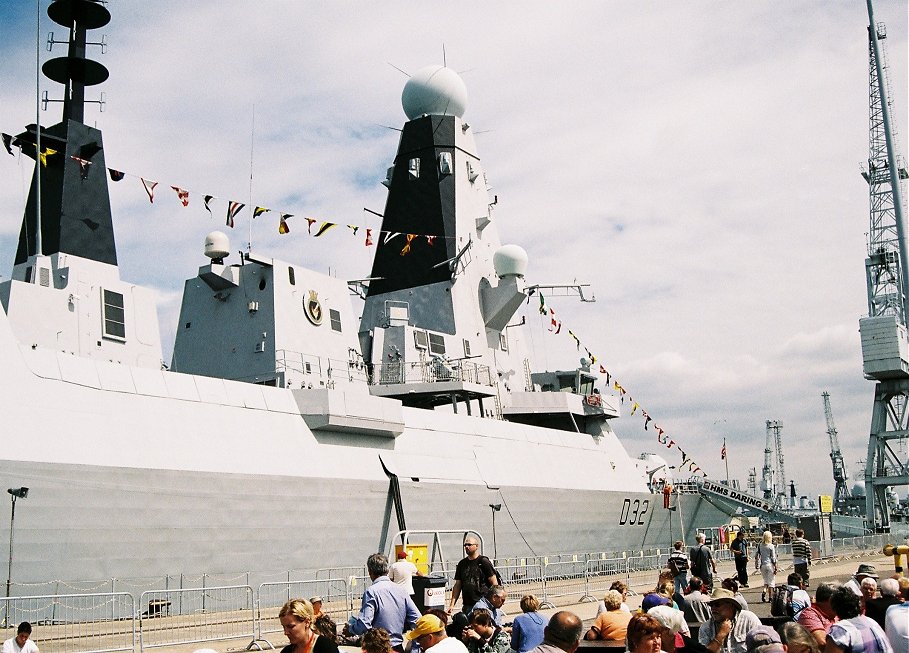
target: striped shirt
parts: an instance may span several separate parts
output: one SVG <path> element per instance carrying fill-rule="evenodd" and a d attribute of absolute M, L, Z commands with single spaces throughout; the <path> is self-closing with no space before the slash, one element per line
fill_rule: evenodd
<path fill-rule="evenodd" d="M 844 653 L 893 653 L 893 650 L 885 633 L 876 622 L 862 615 L 853 618 L 843 620 L 832 625 L 827 635 L 827 639 L 843 649 Z"/>
<path fill-rule="evenodd" d="M 811 548 L 809 542 L 803 538 L 796 538 L 791 542 L 791 547 L 794 563 L 810 563 L 812 558 L 811 553 Z"/>

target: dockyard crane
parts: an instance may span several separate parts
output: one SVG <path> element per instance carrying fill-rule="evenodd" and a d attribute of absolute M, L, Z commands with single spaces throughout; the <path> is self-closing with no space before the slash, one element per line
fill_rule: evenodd
<path fill-rule="evenodd" d="M 864 377 L 876 381 L 875 395 L 865 471 L 866 512 L 870 526 L 882 532 L 890 531 L 890 517 L 887 495 L 889 487 L 909 484 L 909 469 L 905 454 L 897 454 L 890 442 L 903 440 L 909 430 L 909 335 L 907 331 L 907 284 L 909 280 L 909 247 L 901 185 L 901 181 L 909 176 L 897 155 L 890 115 L 891 103 L 887 93 L 886 62 L 881 42 L 886 38 L 885 25 L 875 23 L 872 0 L 866 0 L 869 19 L 869 106 L 870 128 L 868 162 L 862 173 L 869 186 L 870 210 L 870 227 L 868 235 L 868 255 L 865 262 L 868 302 L 868 316 L 860 319 Z"/>
<path fill-rule="evenodd" d="M 846 499 L 851 498 L 851 494 L 848 484 L 848 475 L 838 441 L 838 434 L 834 422 L 830 401 L 830 394 L 825 390 L 822 394 L 827 431 L 829 437 L 831 450 L 830 456 L 833 468 L 833 477 L 835 482 L 834 495 L 834 505 L 837 511 L 842 511 Z"/>
<path fill-rule="evenodd" d="M 782 421 L 775 421 L 772 428 L 774 432 L 777 462 L 777 476 L 778 496 L 785 497 L 787 485 L 784 467 L 784 460 L 781 437 L 782 437 Z"/>

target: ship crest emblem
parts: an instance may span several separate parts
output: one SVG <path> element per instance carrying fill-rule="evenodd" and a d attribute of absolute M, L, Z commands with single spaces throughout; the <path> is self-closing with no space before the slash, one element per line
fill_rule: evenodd
<path fill-rule="evenodd" d="M 309 295 L 304 301 L 304 311 L 306 316 L 311 323 L 317 326 L 321 325 L 323 318 L 323 312 L 321 304 L 318 298 L 318 294 L 315 290 L 310 290 Z"/>

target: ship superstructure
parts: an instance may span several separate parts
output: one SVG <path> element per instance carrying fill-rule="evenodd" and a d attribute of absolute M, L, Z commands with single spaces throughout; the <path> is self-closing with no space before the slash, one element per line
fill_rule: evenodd
<path fill-rule="evenodd" d="M 458 75 L 438 66 L 413 77 L 403 96 L 408 118 L 387 184 L 389 191 L 382 231 L 368 282 L 352 285 L 366 296 L 359 325 L 346 282 L 252 251 L 231 259 L 227 236 L 214 231 L 204 243 L 205 262 L 186 283 L 172 362 L 163 365 L 151 292 L 119 279 L 100 132 L 84 125 L 76 108 L 83 98 L 69 89 L 70 112 L 55 128 L 26 130 L 18 144 L 35 155 L 36 178 L 26 211 L 13 278 L 0 285 L 5 314 L 0 316 L 0 407 L 7 432 L 29 434 L 27 443 L 2 451 L 0 471 L 9 484 L 29 487 L 28 506 L 17 519 L 15 580 L 133 577 L 187 572 L 307 568 L 359 564 L 369 552 L 387 549 L 398 530 L 486 528 L 490 504 L 506 506 L 509 518 L 496 525 L 499 554 L 632 549 L 665 542 L 674 518 L 676 533 L 726 521 L 724 511 L 695 493 L 678 497 L 679 512 L 662 509 L 654 499 L 653 464 L 632 459 L 608 425 L 618 411 L 610 397 L 597 395 L 589 369 L 533 372 L 514 313 L 530 294 L 524 250 L 500 242 L 471 128 L 463 120 L 466 98 Z M 105 24 L 106 8 L 92 0 L 54 0 L 50 16 L 71 20 L 71 57 L 84 61 L 85 30 Z M 64 68 L 75 86 L 74 71 L 93 69 L 71 63 Z"/>

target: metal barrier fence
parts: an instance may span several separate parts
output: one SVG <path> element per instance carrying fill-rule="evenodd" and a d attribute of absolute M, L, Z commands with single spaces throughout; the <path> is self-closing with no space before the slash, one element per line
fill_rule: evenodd
<path fill-rule="evenodd" d="M 82 593 L 74 594 L 0 598 L 0 610 L 3 616 L 3 625 L 14 637 L 16 625 L 22 621 L 27 621 L 36 626 L 33 638 L 43 653 L 95 653 L 119 651 L 133 651 L 136 634 L 134 597 L 127 593 Z"/>
<path fill-rule="evenodd" d="M 142 592 L 139 606 L 145 609 L 139 616 L 139 651 L 151 648 L 243 638 L 248 637 L 251 643 L 256 640 L 256 628 L 255 599 L 252 588 L 247 585 L 172 590 L 158 590 Z"/>
<path fill-rule="evenodd" d="M 317 595 L 322 598 L 322 610 L 338 624 L 346 622 L 354 611 L 347 581 L 340 579 L 329 580 L 320 580 L 264 583 L 259 586 L 257 593 L 257 640 L 270 643 L 266 636 L 283 631 L 278 619 L 280 608 L 292 598 L 310 598 Z"/>

